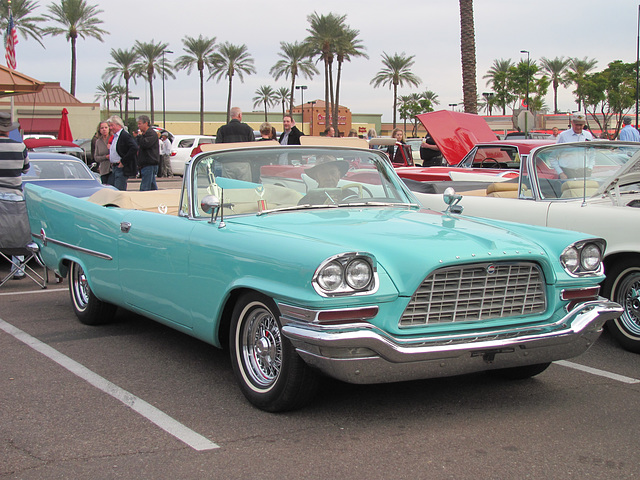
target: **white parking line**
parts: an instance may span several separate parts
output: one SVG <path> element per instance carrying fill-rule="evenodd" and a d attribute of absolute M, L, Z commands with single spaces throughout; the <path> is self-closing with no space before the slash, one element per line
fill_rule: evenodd
<path fill-rule="evenodd" d="M 631 384 L 635 384 L 640 383 L 640 380 L 606 371 L 594 368 L 571 362 L 567 361 L 557 361 L 553 363 L 566 367 L 574 369 L 595 375 L 605 377 L 617 381 L 624 383 Z"/>
<path fill-rule="evenodd" d="M 182 424 L 155 407 L 109 381 L 58 351 L 23 331 L 0 319 L 0 328 L 17 339 L 60 365 L 97 388 L 120 401 L 165 431 L 195 450 L 200 451 L 216 449 L 218 445 Z"/>

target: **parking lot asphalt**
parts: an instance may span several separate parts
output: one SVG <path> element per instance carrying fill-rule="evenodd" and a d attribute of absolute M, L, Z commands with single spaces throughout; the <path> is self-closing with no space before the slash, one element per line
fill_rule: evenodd
<path fill-rule="evenodd" d="M 361 386 L 326 380 L 314 402 L 302 410 L 272 415 L 251 407 L 237 388 L 227 353 L 144 318 L 119 309 L 114 323 L 95 327 L 79 324 L 72 310 L 66 280 L 43 289 L 28 280 L 9 281 L 0 290 L 0 479 L 92 478 L 161 479 L 296 479 L 477 479 L 546 478 L 637 479 L 640 475 L 637 453 L 640 447 L 640 356 L 623 350 L 605 333 L 588 352 L 577 358 L 555 364 L 533 380 L 510 382 L 479 374 L 444 379 Z M 159 188 L 177 188 L 181 181 L 160 179 Z M 0 274 L 8 272 L 8 264 L 0 261 Z"/>

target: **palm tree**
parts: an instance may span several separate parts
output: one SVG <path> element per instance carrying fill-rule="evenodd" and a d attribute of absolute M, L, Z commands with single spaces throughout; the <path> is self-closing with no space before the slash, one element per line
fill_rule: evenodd
<path fill-rule="evenodd" d="M 86 0 L 60 0 L 59 4 L 52 4 L 48 6 L 49 14 L 45 15 L 45 18 L 61 25 L 60 27 L 47 27 L 43 30 L 45 34 L 55 36 L 64 34 L 71 44 L 71 80 L 70 91 L 71 95 L 75 95 L 76 85 L 76 73 L 77 65 L 76 44 L 78 36 L 83 39 L 91 37 L 103 42 L 102 36 L 109 33 L 97 26 L 104 22 L 97 17 L 104 10 L 99 10 L 96 5 L 88 5 Z"/>
<path fill-rule="evenodd" d="M 404 51 L 401 55 L 396 53 L 391 56 L 383 51 L 382 58 L 383 67 L 370 82 L 376 88 L 382 85 L 389 85 L 389 89 L 393 87 L 393 128 L 396 128 L 397 104 L 398 97 L 397 92 L 398 86 L 404 86 L 404 83 L 418 87 L 422 80 L 410 71 L 415 62 L 413 56 L 406 57 Z"/>
<path fill-rule="evenodd" d="M 557 99 L 558 89 L 560 85 L 565 86 L 569 85 L 566 77 L 567 67 L 569 63 L 569 59 L 566 59 L 562 56 L 553 59 L 549 59 L 542 57 L 540 61 L 542 69 L 548 74 L 552 83 L 554 94 L 554 113 L 558 114 Z"/>
<path fill-rule="evenodd" d="M 351 61 L 351 57 L 360 57 L 369 58 L 367 54 L 363 51 L 364 47 L 358 37 L 360 31 L 345 27 L 341 35 L 336 42 L 336 59 L 338 68 L 337 70 L 335 94 L 335 100 L 333 103 L 333 127 L 337 133 L 338 130 L 339 93 L 341 80 L 342 66 L 345 61 Z"/>
<path fill-rule="evenodd" d="M 215 52 L 215 37 L 210 38 L 201 35 L 197 38 L 186 36 L 182 41 L 184 45 L 183 49 L 187 54 L 179 57 L 174 65 L 177 70 L 186 69 L 189 75 L 195 66 L 198 70 L 200 82 L 200 135 L 204 135 L 204 72 L 205 66 L 210 71 L 212 67 L 211 55 Z"/>
<path fill-rule="evenodd" d="M 331 112 L 330 108 L 333 103 L 332 63 L 335 55 L 335 47 L 336 40 L 342 36 L 344 28 L 344 22 L 346 15 L 339 16 L 335 14 L 331 13 L 327 15 L 319 15 L 315 12 L 307 17 L 310 26 L 307 30 L 310 35 L 305 39 L 305 43 L 310 50 L 312 56 L 317 56 L 324 62 L 325 84 L 325 125 L 329 127 L 329 120 L 331 117 Z"/>
<path fill-rule="evenodd" d="M 282 42 L 280 44 L 281 51 L 277 54 L 282 58 L 270 69 L 270 73 L 277 82 L 282 75 L 286 79 L 291 78 L 291 83 L 289 103 L 289 110 L 293 111 L 293 106 L 296 78 L 301 75 L 311 80 L 314 74 L 318 74 L 319 72 L 310 58 L 310 52 L 307 45 L 296 42 L 292 43 Z"/>
<path fill-rule="evenodd" d="M 282 115 L 284 118 L 285 112 L 286 114 L 285 105 L 288 100 L 289 100 L 290 96 L 290 90 L 286 87 L 280 87 L 280 88 L 276 90 L 274 95 L 275 101 L 281 103 L 282 107 Z"/>
<path fill-rule="evenodd" d="M 106 117 L 110 117 L 110 113 L 109 104 L 113 101 L 115 105 L 114 92 L 114 88 L 117 86 L 110 82 L 103 81 L 96 89 L 95 101 L 100 99 L 104 100 L 105 105 L 106 109 Z"/>
<path fill-rule="evenodd" d="M 133 67 L 134 74 L 143 78 L 149 83 L 150 97 L 150 114 L 151 124 L 155 123 L 153 80 L 156 75 L 156 70 L 163 78 L 168 76 L 175 79 L 172 69 L 171 63 L 163 61 L 163 52 L 167 49 L 168 43 L 154 43 L 153 40 L 149 43 L 136 41 L 134 48 L 137 59 Z"/>
<path fill-rule="evenodd" d="M 461 52 L 462 70 L 464 111 L 467 113 L 477 114 L 477 100 L 476 67 L 475 34 L 474 26 L 473 0 L 459 0 L 461 28 Z"/>
<path fill-rule="evenodd" d="M 30 0 L 13 0 L 11 3 L 11 11 L 16 31 L 20 33 L 26 40 L 30 37 L 37 41 L 43 48 L 42 38 L 44 31 L 38 24 L 46 19 L 40 16 L 30 16 L 38 6 L 36 1 Z M 9 0 L 2 0 L 0 3 L 0 29 L 6 32 L 8 19 Z"/>
<path fill-rule="evenodd" d="M 128 98 L 130 93 L 125 86 L 121 85 L 115 85 L 113 90 L 114 92 L 114 105 L 117 100 L 119 108 L 119 114 L 122 119 L 123 113 L 122 105 L 123 101 L 123 97 Z"/>
<path fill-rule="evenodd" d="M 492 105 L 497 105 L 502 107 L 502 114 L 506 116 L 506 108 L 507 104 L 510 104 L 514 97 L 510 92 L 508 86 L 508 81 L 510 69 L 514 64 L 511 59 L 494 60 L 494 61 L 492 66 L 482 78 L 487 79 L 486 85 L 491 87 L 494 93 Z"/>
<path fill-rule="evenodd" d="M 133 49 L 129 50 L 116 49 L 112 49 L 111 52 L 112 61 L 110 62 L 103 75 L 103 80 L 113 81 L 117 77 L 120 79 L 124 80 L 125 96 L 125 107 L 124 116 L 125 124 L 128 119 L 129 84 L 129 81 L 133 79 L 135 83 L 134 67 L 137 57 L 137 56 Z"/>
<path fill-rule="evenodd" d="M 245 74 L 257 73 L 254 67 L 254 60 L 248 52 L 246 45 L 233 45 L 227 41 L 219 46 L 218 51 L 211 56 L 212 65 L 210 78 L 215 77 L 218 83 L 222 77 L 228 77 L 227 123 L 229 122 L 231 105 L 233 77 L 237 74 L 238 77 L 243 83 Z"/>
<path fill-rule="evenodd" d="M 427 90 L 421 94 L 422 98 L 429 101 L 432 105 L 439 105 L 440 103 L 438 99 L 438 95 L 434 92 L 430 90 Z"/>
<path fill-rule="evenodd" d="M 261 105 L 264 105 L 265 117 L 265 122 L 269 121 L 268 120 L 268 107 L 274 105 L 277 101 L 275 97 L 275 92 L 271 86 L 266 86 L 262 85 L 255 92 L 253 107 L 255 108 Z"/>
<path fill-rule="evenodd" d="M 577 95 L 578 110 L 581 110 L 583 103 L 583 99 L 578 93 L 579 89 L 583 82 L 585 75 L 587 74 L 595 68 L 597 64 L 597 60 L 585 57 L 582 59 L 574 58 L 570 58 L 568 64 L 568 70 L 566 75 L 567 81 L 567 85 L 571 83 L 575 83 L 577 89 L 573 92 Z"/>

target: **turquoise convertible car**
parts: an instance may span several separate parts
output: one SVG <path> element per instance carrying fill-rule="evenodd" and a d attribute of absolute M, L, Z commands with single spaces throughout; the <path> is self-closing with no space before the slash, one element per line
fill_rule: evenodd
<path fill-rule="evenodd" d="M 468 219 L 424 209 L 391 168 L 383 154 L 353 139 L 342 141 L 305 137 L 303 146 L 281 146 L 275 142 L 212 145 L 186 164 L 182 190 L 149 192 L 99 191 L 87 201 L 28 184 L 26 194 L 31 230 L 46 266 L 69 278 L 71 303 L 80 322 L 98 325 L 111 319 L 117 306 L 140 314 L 219 347 L 228 347 L 239 386 L 250 403 L 269 412 L 298 408 L 314 397 L 320 373 L 352 383 L 392 382 L 487 371 L 509 378 L 525 378 L 543 372 L 552 361 L 577 356 L 594 344 L 605 321 L 621 315 L 621 307 L 598 296 L 605 241 L 579 233 L 491 220 Z M 457 196 L 449 196 L 453 212 Z"/>

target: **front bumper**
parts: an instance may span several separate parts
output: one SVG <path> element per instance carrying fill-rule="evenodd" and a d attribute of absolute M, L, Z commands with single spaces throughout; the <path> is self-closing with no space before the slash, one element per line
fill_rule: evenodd
<path fill-rule="evenodd" d="M 370 323 L 362 322 L 334 325 L 324 325 L 299 320 L 301 308 L 280 304 L 282 332 L 292 343 L 305 362 L 332 377 L 351 383 L 368 384 L 451 376 L 487 370 L 539 364 L 574 357 L 586 351 L 598 338 L 606 321 L 617 318 L 624 311 L 620 305 L 601 298 L 577 306 L 558 321 L 547 324 L 487 331 L 481 330 L 444 336 L 440 335 L 405 338 L 393 337 Z M 306 310 L 308 319 L 317 318 L 317 311 Z"/>

